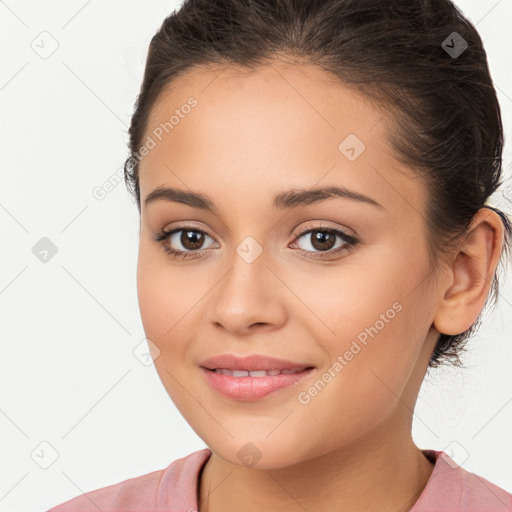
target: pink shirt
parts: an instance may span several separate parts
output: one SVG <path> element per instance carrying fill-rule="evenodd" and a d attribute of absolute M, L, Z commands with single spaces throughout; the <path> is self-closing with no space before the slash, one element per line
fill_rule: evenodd
<path fill-rule="evenodd" d="M 198 512 L 197 493 L 199 472 L 206 463 L 212 453 L 210 449 L 204 448 L 172 462 L 167 468 L 153 472 L 83 494 L 52 508 L 47 512 L 88 512 L 133 511 Z M 421 450 L 435 465 L 427 485 L 410 512 L 512 512 L 512 494 L 483 478 L 460 467 L 445 452 L 432 450 Z"/>

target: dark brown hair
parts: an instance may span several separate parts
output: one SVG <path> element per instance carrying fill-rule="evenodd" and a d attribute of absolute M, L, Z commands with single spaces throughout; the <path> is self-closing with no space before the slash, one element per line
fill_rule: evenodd
<path fill-rule="evenodd" d="M 450 0 L 187 0 L 165 19 L 150 43 L 141 91 L 137 98 L 129 132 L 130 157 L 124 162 L 125 181 L 140 210 L 138 154 L 143 142 L 149 114 L 163 88 L 184 73 L 200 66 L 233 65 L 252 70 L 273 59 L 288 59 L 320 67 L 346 85 L 354 88 L 388 112 L 393 124 L 388 137 L 397 159 L 405 163 L 426 185 L 428 204 L 426 214 L 429 250 L 434 269 L 442 256 L 464 237 L 475 214 L 501 184 L 503 133 L 500 109 L 481 39 L 475 28 Z M 480 315 L 469 329 L 455 336 L 440 334 L 428 367 L 436 367 L 446 362 L 461 367 L 459 356 L 470 336 L 479 325 L 489 297 Z M 500 263 L 509 254 L 512 229 L 509 218 L 497 208 L 486 206 L 499 214 L 505 226 L 505 238 Z M 492 282 L 494 305 L 498 295 L 497 271 Z M 468 45 L 460 54 L 449 53 L 450 48 L 463 49 L 459 42 Z"/>

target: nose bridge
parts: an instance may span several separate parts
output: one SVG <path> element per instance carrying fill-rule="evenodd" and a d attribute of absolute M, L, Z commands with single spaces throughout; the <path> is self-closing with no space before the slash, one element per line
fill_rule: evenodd
<path fill-rule="evenodd" d="M 246 300 L 253 302 L 259 295 L 266 295 L 265 288 L 270 272 L 267 267 L 268 263 L 268 258 L 262 245 L 252 236 L 248 234 L 235 248 L 229 262 L 231 269 L 224 278 L 223 295 L 232 295 L 234 299 L 238 301 L 240 305 L 244 304 Z"/>
<path fill-rule="evenodd" d="M 276 278 L 267 266 L 269 265 L 269 259 L 262 245 L 253 236 L 246 236 L 235 248 L 228 262 L 229 268 L 220 281 L 211 302 L 210 321 L 223 325 L 226 329 L 234 331 L 246 329 L 255 323 L 275 323 L 282 312 L 282 304 L 279 304 L 279 292 Z"/>

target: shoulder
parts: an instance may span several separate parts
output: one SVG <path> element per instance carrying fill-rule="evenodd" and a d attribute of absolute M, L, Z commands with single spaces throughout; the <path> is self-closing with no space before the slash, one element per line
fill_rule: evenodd
<path fill-rule="evenodd" d="M 101 510 L 105 512 L 122 510 L 126 512 L 132 511 L 167 510 L 171 505 L 173 511 L 185 507 L 184 510 L 196 504 L 198 476 L 200 470 L 206 462 L 211 454 L 209 449 L 205 448 L 174 461 L 166 468 L 125 480 L 121 482 L 98 489 L 86 492 L 48 510 L 48 512 L 85 512 Z"/>
<path fill-rule="evenodd" d="M 424 453 L 436 463 L 428 483 L 420 497 L 410 512 L 510 512 L 512 508 L 512 494 L 482 477 L 463 468 L 444 452 L 432 450 L 424 450 Z"/>

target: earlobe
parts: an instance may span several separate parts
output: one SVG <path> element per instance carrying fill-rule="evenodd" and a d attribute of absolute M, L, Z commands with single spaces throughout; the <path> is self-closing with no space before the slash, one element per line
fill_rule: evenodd
<path fill-rule="evenodd" d="M 465 238 L 461 242 L 453 256 L 449 270 L 449 285 L 439 288 L 440 299 L 433 323 L 435 328 L 442 334 L 456 335 L 468 330 L 476 320 L 481 312 L 489 293 L 496 268 L 502 251 L 504 231 L 504 226 L 498 214 L 488 208 L 481 208 L 475 215 Z"/>

